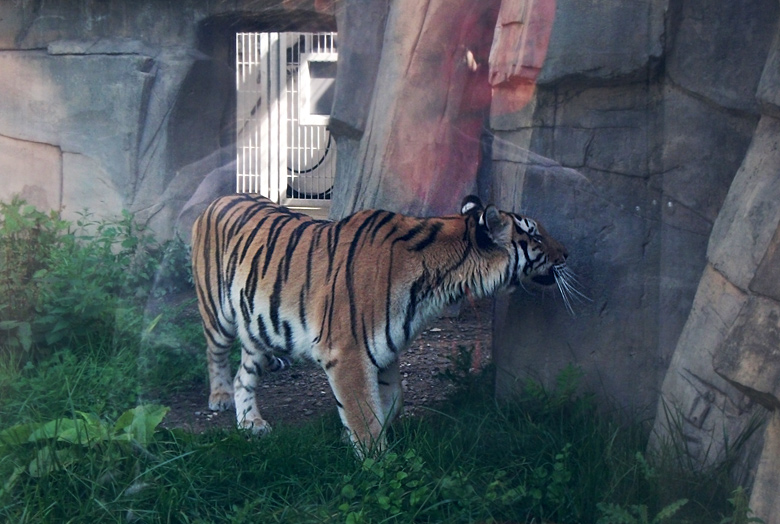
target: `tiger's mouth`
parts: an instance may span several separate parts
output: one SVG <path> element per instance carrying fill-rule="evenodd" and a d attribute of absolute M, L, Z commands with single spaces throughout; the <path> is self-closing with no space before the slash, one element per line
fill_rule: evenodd
<path fill-rule="evenodd" d="M 552 269 L 546 274 L 532 276 L 531 280 L 537 284 L 545 286 L 550 286 L 556 283 L 556 279 L 554 271 Z"/>

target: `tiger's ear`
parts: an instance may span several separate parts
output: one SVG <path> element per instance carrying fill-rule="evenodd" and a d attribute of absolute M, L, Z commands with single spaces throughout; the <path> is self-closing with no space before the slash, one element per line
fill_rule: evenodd
<path fill-rule="evenodd" d="M 505 243 L 509 241 L 509 235 L 511 234 L 512 220 L 507 217 L 504 217 L 501 213 L 495 206 L 491 204 L 485 210 L 480 217 L 479 223 L 486 227 L 488 233 L 492 240 L 497 243 Z"/>
<path fill-rule="evenodd" d="M 483 209 L 483 205 L 481 201 L 476 195 L 470 195 L 465 197 L 461 205 L 461 214 L 464 215 L 472 211 L 480 211 Z"/>

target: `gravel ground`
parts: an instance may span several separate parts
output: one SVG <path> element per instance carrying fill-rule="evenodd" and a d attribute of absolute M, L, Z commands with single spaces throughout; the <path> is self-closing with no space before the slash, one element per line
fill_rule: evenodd
<path fill-rule="evenodd" d="M 451 364 L 450 357 L 454 356 L 460 346 L 474 348 L 475 363 L 481 367 L 489 362 L 491 343 L 491 304 L 488 299 L 474 303 L 464 302 L 458 315 L 439 318 L 424 331 L 401 356 L 401 367 L 405 399 L 405 414 L 414 414 L 427 406 L 434 406 L 445 398 L 452 385 L 439 377 Z M 311 362 L 297 362 L 287 371 L 268 374 L 261 379 L 261 414 L 272 426 L 280 424 L 293 425 L 336 409 L 324 372 Z M 208 409 L 208 392 L 206 386 L 198 386 L 160 399 L 161 403 L 172 408 L 162 424 L 169 428 L 181 428 L 197 432 L 216 427 L 231 427 L 235 422 L 234 411 L 213 412 Z"/>

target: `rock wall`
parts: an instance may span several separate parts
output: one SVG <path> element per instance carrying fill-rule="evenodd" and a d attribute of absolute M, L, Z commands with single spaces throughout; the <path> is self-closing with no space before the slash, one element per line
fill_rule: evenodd
<path fill-rule="evenodd" d="M 695 301 L 663 384 L 661 403 L 655 425 L 655 442 L 681 435 L 689 444 L 689 453 L 705 465 L 723 458 L 731 445 L 759 419 L 769 418 L 757 469 L 752 466 L 753 457 L 747 456 L 744 474 L 746 482 L 755 481 L 756 488 L 751 499 L 751 508 L 767 522 L 780 523 L 780 501 L 777 496 L 780 478 L 777 458 L 780 454 L 778 412 L 780 403 L 780 224 L 780 120 L 765 113 L 759 122 L 749 149 L 738 171 L 712 230 L 707 251 L 707 265 L 698 287 Z M 679 416 L 678 423 L 672 425 L 665 414 L 670 411 Z"/>
<path fill-rule="evenodd" d="M 778 243 L 776 139 L 779 9 L 776 0 L 751 0 L 738 4 L 697 0 L 583 3 L 570 0 L 502 0 L 497 17 L 487 75 L 492 90 L 488 133 L 483 133 L 480 164 L 473 172 L 478 190 L 495 203 L 538 217 L 571 251 L 569 261 L 590 300 L 575 304 L 576 317 L 569 316 L 558 297 L 519 292 L 496 301 L 493 356 L 498 368 L 498 394 L 510 394 L 520 379 L 530 376 L 551 385 L 562 367 L 574 361 L 585 371 L 585 387 L 599 392 L 605 406 L 655 420 L 654 439 L 683 438 L 692 457 L 704 465 L 722 459 L 727 442 L 735 443 L 763 412 L 777 409 L 777 339 Z M 409 47 L 429 13 L 404 10 L 403 32 L 391 7 L 379 66 L 369 99 L 339 155 L 341 192 L 337 216 L 358 207 L 381 205 L 404 211 L 437 213 L 468 177 L 455 170 L 438 204 L 409 184 L 398 184 L 404 176 L 398 162 L 413 164 L 418 149 L 402 150 L 408 142 L 435 143 L 460 156 L 459 142 L 435 139 L 419 124 L 425 113 L 416 103 L 422 81 L 410 74 L 424 46 Z M 761 428 L 744 449 L 740 481 L 749 484 L 756 478 L 751 507 L 768 522 L 780 512 L 772 495 L 778 485 L 778 418 L 774 414 L 765 432 Z M 416 180 L 447 179 L 438 166 L 419 171 L 409 167 Z M 683 434 L 671 434 L 667 414 L 682 422 Z M 426 87 L 445 94 L 440 83 L 428 81 Z M 399 106 L 411 114 L 398 118 Z M 474 129 L 466 135 L 476 143 Z"/>
<path fill-rule="evenodd" d="M 339 146 L 338 170 L 331 216 L 340 217 L 362 208 L 388 208 L 412 214 L 444 214 L 456 210 L 463 196 L 475 190 L 475 176 L 480 160 L 480 137 L 490 108 L 490 91 L 487 81 L 487 61 L 499 3 L 495 0 L 476 2 L 468 0 L 397 0 L 389 3 L 380 49 L 375 38 L 368 39 L 368 51 L 379 51 L 375 83 L 363 84 L 361 77 L 339 74 L 333 115 L 340 122 L 356 121 L 347 129 L 336 127 Z M 367 28 L 356 29 L 362 34 L 372 30 L 382 18 L 371 15 Z M 365 2 L 371 13 L 380 12 L 387 2 Z M 366 109 L 348 111 L 354 102 L 368 104 Z M 362 11 L 365 5 L 357 2 L 353 7 Z M 348 1 L 345 15 L 351 13 Z"/>
<path fill-rule="evenodd" d="M 741 482 L 757 481 L 750 507 L 768 522 L 779 522 L 777 449 L 778 336 L 780 319 L 776 294 L 780 265 L 776 252 L 780 179 L 778 172 L 777 86 L 778 56 L 778 6 L 776 0 L 753 0 L 741 3 L 692 1 L 591 4 L 557 1 L 549 39 L 539 39 L 550 3 L 535 1 L 520 2 L 528 34 L 519 36 L 524 66 L 507 75 L 490 75 L 494 85 L 491 125 L 494 130 L 492 178 L 487 185 L 494 200 L 541 218 L 556 237 L 568 243 L 571 265 L 593 303 L 581 303 L 576 318 L 569 317 L 555 298 L 518 293 L 498 302 L 494 337 L 499 393 L 509 394 L 517 380 L 529 375 L 549 384 L 563 365 L 573 361 L 585 370 L 588 389 L 599 391 L 608 404 L 655 416 L 654 442 L 673 437 L 685 442 L 690 455 L 703 466 L 718 461 L 767 409 L 773 412 L 762 443 L 762 429 L 743 450 Z"/>

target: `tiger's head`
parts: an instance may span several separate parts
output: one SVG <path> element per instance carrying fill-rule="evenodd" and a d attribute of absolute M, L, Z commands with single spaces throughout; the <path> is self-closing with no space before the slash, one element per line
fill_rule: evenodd
<path fill-rule="evenodd" d="M 474 233 L 475 243 L 479 249 L 486 251 L 498 248 L 504 250 L 512 256 L 514 263 L 508 283 L 509 290 L 531 283 L 545 287 L 557 284 L 568 306 L 566 282 L 567 275 L 566 262 L 568 255 L 566 248 L 546 231 L 543 226 L 533 219 L 515 213 L 502 211 L 492 204 L 484 207 L 479 197 L 472 195 L 465 198 L 461 206 L 461 215 L 471 215 L 476 222 Z"/>

